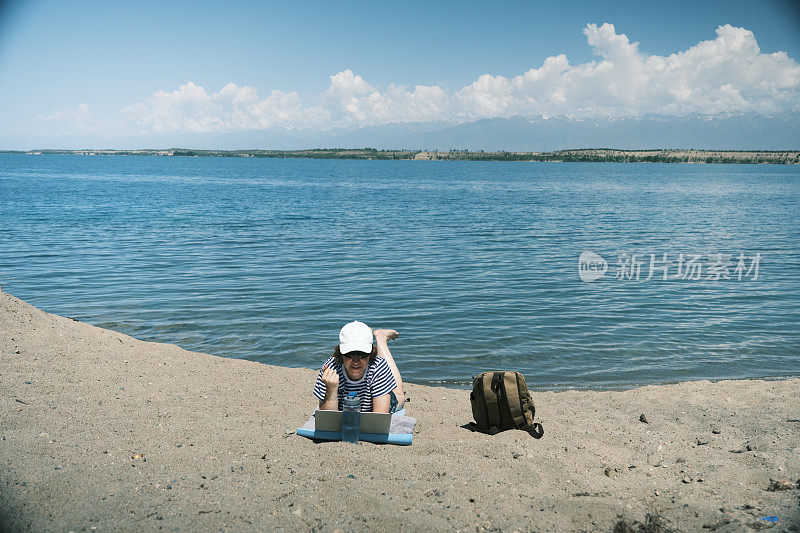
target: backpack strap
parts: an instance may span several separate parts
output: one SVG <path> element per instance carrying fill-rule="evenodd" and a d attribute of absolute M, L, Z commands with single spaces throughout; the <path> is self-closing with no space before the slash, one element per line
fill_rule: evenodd
<path fill-rule="evenodd" d="M 504 374 L 503 381 L 504 395 L 508 404 L 511 416 L 516 427 L 521 428 L 527 425 L 522 403 L 520 399 L 519 390 L 516 373 L 509 372 Z"/>
<path fill-rule="evenodd" d="M 539 423 L 533 423 L 533 424 L 524 428 L 531 436 L 537 439 L 541 439 L 544 433 L 543 426 Z"/>
<path fill-rule="evenodd" d="M 493 373 L 486 373 L 483 377 L 484 399 L 487 409 L 488 425 L 490 429 L 495 428 L 499 428 L 501 420 L 499 407 L 497 399 L 497 392 L 499 384 L 502 379 L 502 373 L 497 372 Z"/>
<path fill-rule="evenodd" d="M 487 434 L 492 435 L 499 433 L 499 428 L 496 426 L 492 426 L 488 429 L 484 429 L 479 426 L 473 422 L 469 422 L 468 425 L 471 430 Z"/>
<path fill-rule="evenodd" d="M 532 425 L 535 418 L 535 406 L 533 401 L 529 393 L 527 397 L 523 407 L 525 411 L 530 413 L 530 421 L 527 423 Z M 526 420 L 527 422 L 527 415 Z"/>

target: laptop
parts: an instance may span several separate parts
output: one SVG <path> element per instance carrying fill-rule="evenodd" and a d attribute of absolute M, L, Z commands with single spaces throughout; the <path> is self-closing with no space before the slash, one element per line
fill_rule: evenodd
<path fill-rule="evenodd" d="M 392 413 L 385 413 L 360 412 L 360 421 L 359 432 L 365 434 L 388 434 L 391 425 Z M 315 411 L 315 429 L 318 431 L 323 431 L 342 432 L 342 412 L 335 410 L 318 410 Z"/>

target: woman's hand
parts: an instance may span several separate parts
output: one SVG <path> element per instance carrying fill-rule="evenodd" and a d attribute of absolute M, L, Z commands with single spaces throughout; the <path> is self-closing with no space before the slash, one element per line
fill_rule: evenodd
<path fill-rule="evenodd" d="M 327 396 L 336 395 L 338 392 L 339 381 L 339 377 L 338 373 L 331 368 L 326 365 L 322 367 L 322 380 L 326 387 Z"/>
<path fill-rule="evenodd" d="M 382 341 L 386 341 L 393 340 L 398 338 L 399 334 L 396 330 L 388 329 L 377 329 L 372 331 L 375 338 L 378 342 Z"/>

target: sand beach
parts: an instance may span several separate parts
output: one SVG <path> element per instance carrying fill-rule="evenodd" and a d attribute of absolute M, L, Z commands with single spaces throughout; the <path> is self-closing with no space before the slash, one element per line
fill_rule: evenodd
<path fill-rule="evenodd" d="M 408 384 L 408 413 L 419 420 L 411 447 L 369 444 L 316 443 L 293 433 L 313 413 L 312 369 L 286 368 L 186 351 L 175 345 L 148 342 L 42 311 L 8 294 L 0 292 L 0 531 L 430 531 L 699 531 L 798 530 L 800 486 L 800 379 L 689 382 L 616 391 L 533 392 L 545 436 L 537 440 L 518 430 L 489 436 L 464 428 L 472 420 L 467 391 Z M 395 356 L 402 371 L 402 352 Z"/>

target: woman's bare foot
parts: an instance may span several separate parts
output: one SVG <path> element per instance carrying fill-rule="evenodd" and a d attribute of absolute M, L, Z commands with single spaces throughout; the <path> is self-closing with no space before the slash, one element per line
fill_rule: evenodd
<path fill-rule="evenodd" d="M 396 339 L 399 337 L 399 333 L 395 330 L 389 329 L 377 329 L 373 330 L 373 334 L 378 342 L 382 340 L 387 341 Z"/>

